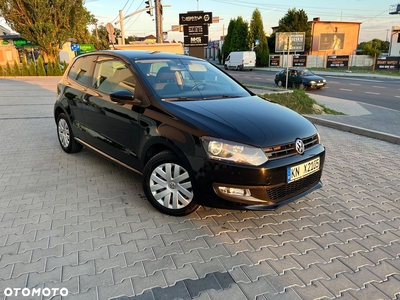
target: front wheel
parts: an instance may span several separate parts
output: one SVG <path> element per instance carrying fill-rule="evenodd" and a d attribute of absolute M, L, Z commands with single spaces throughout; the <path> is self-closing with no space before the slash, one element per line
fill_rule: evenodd
<path fill-rule="evenodd" d="M 81 151 L 82 147 L 82 145 L 77 142 L 74 138 L 74 137 L 70 123 L 67 117 L 64 113 L 60 113 L 57 118 L 57 133 L 59 142 L 63 150 L 67 153 L 73 153 Z"/>
<path fill-rule="evenodd" d="M 194 201 L 195 195 L 191 177 L 188 171 L 176 155 L 170 151 L 163 151 L 151 158 L 144 168 L 142 185 L 145 194 L 150 203 L 157 209 L 163 213 L 175 216 L 182 216 L 190 214 L 198 208 L 198 204 Z"/>
<path fill-rule="evenodd" d="M 282 87 L 283 86 L 283 82 L 280 80 L 279 80 L 275 81 L 275 82 L 278 87 Z"/>

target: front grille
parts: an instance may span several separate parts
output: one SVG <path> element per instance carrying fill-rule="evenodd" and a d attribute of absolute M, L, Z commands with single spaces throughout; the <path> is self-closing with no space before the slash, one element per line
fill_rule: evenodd
<path fill-rule="evenodd" d="M 279 202 L 298 195 L 316 185 L 317 185 L 320 180 L 322 174 L 322 170 L 319 171 L 308 176 L 290 183 L 285 184 L 281 186 L 272 188 L 267 190 L 268 197 L 273 201 L 278 203 Z"/>
<path fill-rule="evenodd" d="M 272 160 L 280 158 L 297 154 L 297 153 L 295 149 L 295 141 L 293 141 L 293 142 L 281 145 L 265 148 L 263 150 L 269 160 Z M 318 139 L 318 135 L 317 134 L 310 137 L 302 139 L 303 142 L 305 147 L 305 150 L 309 149 L 313 147 L 319 143 Z"/>

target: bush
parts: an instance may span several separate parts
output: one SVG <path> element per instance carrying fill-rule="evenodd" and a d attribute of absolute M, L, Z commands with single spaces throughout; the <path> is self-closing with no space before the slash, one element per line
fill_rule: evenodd
<path fill-rule="evenodd" d="M 24 59 L 22 63 L 22 76 L 28 76 L 30 75 L 29 72 L 28 66 L 26 60 Z"/>
<path fill-rule="evenodd" d="M 13 75 L 16 76 L 21 76 L 21 72 L 19 64 L 15 61 L 14 60 Z"/>
<path fill-rule="evenodd" d="M 59 76 L 63 75 L 63 72 L 60 64 L 58 60 L 57 59 L 54 65 L 54 74 L 55 76 Z"/>
<path fill-rule="evenodd" d="M 2 66 L 0 64 L 0 76 L 4 76 L 4 70 Z"/>
<path fill-rule="evenodd" d="M 6 67 L 6 76 L 13 76 L 12 68 L 11 67 L 9 63 L 10 62 L 7 62 Z"/>
<path fill-rule="evenodd" d="M 29 66 L 29 76 L 37 76 L 37 70 L 35 64 L 33 60 L 31 60 Z"/>
<path fill-rule="evenodd" d="M 54 69 L 53 62 L 51 62 L 49 61 L 46 66 L 47 66 L 46 72 L 47 70 L 47 76 L 54 76 Z"/>
<path fill-rule="evenodd" d="M 42 57 L 40 55 L 39 58 L 37 60 L 37 75 L 40 76 L 46 76 L 46 71 L 44 65 L 44 61 Z"/>

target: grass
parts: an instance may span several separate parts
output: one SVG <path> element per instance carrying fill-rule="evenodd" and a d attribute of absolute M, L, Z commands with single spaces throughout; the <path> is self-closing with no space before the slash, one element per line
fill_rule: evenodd
<path fill-rule="evenodd" d="M 328 108 L 323 105 L 318 103 L 313 99 L 309 97 L 307 93 L 303 90 L 293 90 L 292 92 L 270 93 L 262 94 L 258 95 L 262 98 L 274 103 L 276 103 L 289 108 L 301 114 L 321 114 L 340 115 L 344 115 L 344 114 Z"/>

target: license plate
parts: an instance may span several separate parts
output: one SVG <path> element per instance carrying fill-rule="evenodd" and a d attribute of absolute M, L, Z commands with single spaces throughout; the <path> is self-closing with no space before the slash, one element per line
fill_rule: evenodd
<path fill-rule="evenodd" d="M 320 169 L 320 159 L 319 157 L 314 159 L 298 165 L 288 168 L 287 169 L 287 183 L 292 182 L 298 180 L 316 172 Z"/>
<path fill-rule="evenodd" d="M 317 86 L 322 86 L 324 84 L 322 83 L 317 83 Z"/>

